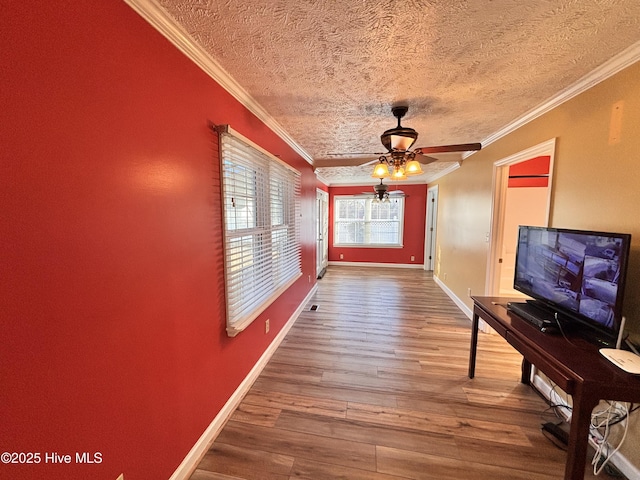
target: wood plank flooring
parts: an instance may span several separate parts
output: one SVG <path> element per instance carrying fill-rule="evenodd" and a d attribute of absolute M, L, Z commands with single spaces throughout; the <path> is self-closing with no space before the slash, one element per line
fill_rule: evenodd
<path fill-rule="evenodd" d="M 563 478 L 565 453 L 552 445 L 540 432 L 541 414 L 548 406 L 533 390 L 519 383 L 521 357 L 498 335 L 480 334 L 476 379 L 466 378 L 471 323 L 423 270 L 331 266 L 319 284 L 319 289 L 195 471 L 190 480 L 279 480 L 302 479 L 397 480 L 401 479 L 546 480 Z M 308 311 L 312 304 L 318 305 L 318 311 Z M 584 478 L 595 478 L 591 472 Z"/>

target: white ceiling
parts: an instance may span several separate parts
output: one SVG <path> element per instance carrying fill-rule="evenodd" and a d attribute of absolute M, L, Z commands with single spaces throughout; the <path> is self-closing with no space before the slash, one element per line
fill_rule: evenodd
<path fill-rule="evenodd" d="M 416 147 L 485 141 L 499 130 L 572 85 L 617 54 L 640 41 L 640 1 L 636 0 L 341 0 L 254 0 L 245 2 L 226 0 L 146 0 L 187 34 L 187 38 L 233 78 L 255 103 L 277 122 L 291 139 L 312 157 L 321 177 L 331 183 L 377 183 L 369 177 L 371 167 L 354 167 L 376 156 L 349 156 L 358 152 L 381 152 L 380 133 L 397 125 L 390 108 L 395 104 L 407 104 L 410 110 L 401 123 L 418 131 Z M 460 157 L 453 154 L 435 155 L 442 160 L 425 167 L 424 181 L 451 167 Z M 347 153 L 338 158 L 330 153 Z"/>

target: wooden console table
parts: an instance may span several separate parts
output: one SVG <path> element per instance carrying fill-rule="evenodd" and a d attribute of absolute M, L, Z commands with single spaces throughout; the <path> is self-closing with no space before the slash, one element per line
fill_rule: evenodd
<path fill-rule="evenodd" d="M 472 296 L 474 303 L 468 377 L 473 379 L 475 372 L 479 317 L 486 322 L 524 357 L 522 369 L 522 383 L 529 384 L 532 363 L 564 391 L 572 396 L 573 403 L 564 480 L 579 480 L 584 478 L 584 474 L 591 414 L 601 399 L 640 403 L 640 378 L 623 371 L 602 357 L 597 346 L 578 337 L 569 335 L 570 344 L 562 335 L 544 333 L 506 308 L 509 298 Z"/>

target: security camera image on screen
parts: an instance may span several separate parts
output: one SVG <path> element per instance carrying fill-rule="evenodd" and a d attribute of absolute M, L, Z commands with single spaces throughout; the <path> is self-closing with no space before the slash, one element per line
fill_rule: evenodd
<path fill-rule="evenodd" d="M 614 328 L 614 310 L 618 292 L 621 266 L 622 239 L 601 235 L 568 233 L 538 229 L 521 228 L 520 232 L 515 279 L 515 286 L 532 296 L 546 300 L 582 315 L 607 328 Z"/>

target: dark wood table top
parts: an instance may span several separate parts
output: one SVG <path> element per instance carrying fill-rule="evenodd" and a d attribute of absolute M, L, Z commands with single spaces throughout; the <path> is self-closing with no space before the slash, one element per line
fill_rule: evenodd
<path fill-rule="evenodd" d="M 487 315 L 494 321 L 488 323 L 531 362 L 568 393 L 573 393 L 577 383 L 588 383 L 592 394 L 598 395 L 603 399 L 623 401 L 638 401 L 640 393 L 640 376 L 627 373 L 603 357 L 599 351 L 602 346 L 584 339 L 574 330 L 565 331 L 566 337 L 559 333 L 543 333 L 536 327 L 507 309 L 507 302 L 523 300 L 500 297 L 473 296 L 475 307 L 488 314 L 479 316 L 487 321 Z"/>

